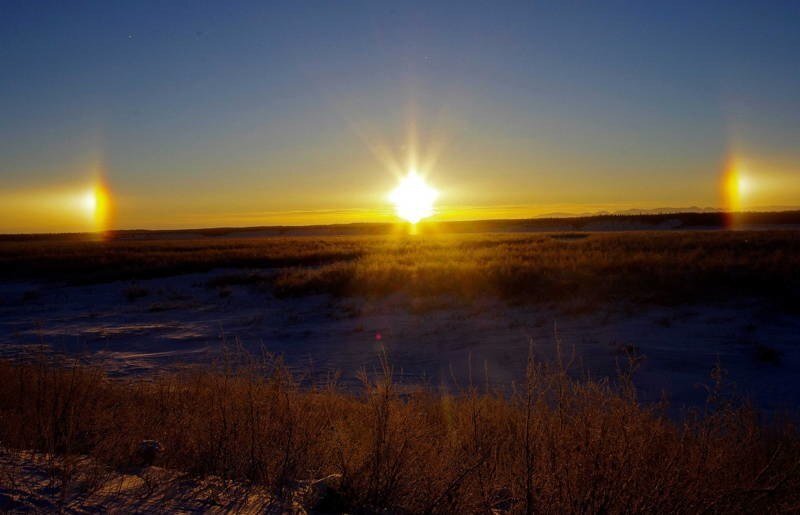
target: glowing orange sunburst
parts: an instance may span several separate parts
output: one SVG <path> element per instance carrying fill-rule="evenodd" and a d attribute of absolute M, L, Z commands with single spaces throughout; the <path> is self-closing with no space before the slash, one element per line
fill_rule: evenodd
<path fill-rule="evenodd" d="M 107 230 L 110 222 L 111 208 L 110 195 L 107 187 L 99 182 L 83 195 L 82 205 L 94 231 L 103 232 Z"/>
<path fill-rule="evenodd" d="M 745 203 L 752 188 L 752 182 L 747 172 L 745 165 L 739 160 L 732 160 L 726 165 L 723 177 L 722 191 L 725 210 L 733 213 L 740 211 L 745 207 Z"/>
<path fill-rule="evenodd" d="M 434 202 L 438 196 L 438 192 L 426 183 L 422 177 L 412 170 L 403 178 L 398 186 L 390 195 L 389 199 L 395 206 L 396 215 L 414 225 L 424 218 L 429 217 L 434 214 Z"/>

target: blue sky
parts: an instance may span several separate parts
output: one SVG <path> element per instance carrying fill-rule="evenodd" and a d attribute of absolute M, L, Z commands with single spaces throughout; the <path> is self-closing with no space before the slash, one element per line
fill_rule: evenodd
<path fill-rule="evenodd" d="M 124 228 L 288 222 L 347 221 L 379 219 L 395 177 L 384 156 L 404 163 L 412 149 L 435 163 L 425 174 L 442 191 L 442 209 L 470 217 L 470 213 L 585 211 L 601 207 L 719 205 L 720 174 L 726 160 L 743 159 L 755 184 L 751 206 L 797 205 L 800 128 L 800 3 L 792 2 L 288 2 L 3 2 L 0 8 L 0 196 L 7 206 L 1 230 L 46 230 L 64 218 L 29 200 L 48 192 L 79 190 L 102 175 L 120 207 L 115 224 Z"/>

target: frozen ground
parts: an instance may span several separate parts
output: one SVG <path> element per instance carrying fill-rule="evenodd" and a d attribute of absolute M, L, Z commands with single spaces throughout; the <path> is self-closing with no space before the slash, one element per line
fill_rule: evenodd
<path fill-rule="evenodd" d="M 521 377 L 530 344 L 539 358 L 553 359 L 555 334 L 562 340 L 565 355 L 574 347 L 584 367 L 594 376 L 612 375 L 629 350 L 646 357 L 636 378 L 645 398 L 657 399 L 664 390 L 675 405 L 698 404 L 705 396 L 698 383 L 709 383 L 709 372 L 718 359 L 739 392 L 751 395 L 764 408 L 796 408 L 800 403 L 800 316 L 777 312 L 761 302 L 737 300 L 715 305 L 643 306 L 565 304 L 561 305 L 509 304 L 503 300 L 486 298 L 476 302 L 447 298 L 410 298 L 400 295 L 377 299 L 328 297 L 276 298 L 256 284 L 209 286 L 209 282 L 246 277 L 247 271 L 218 270 L 210 273 L 86 286 L 59 286 L 30 283 L 0 283 L 0 356 L 20 356 L 44 349 L 76 356 L 104 366 L 113 377 L 151 374 L 187 365 L 206 364 L 220 358 L 223 344 L 240 344 L 255 353 L 263 349 L 284 355 L 290 366 L 323 379 L 332 371 L 341 371 L 344 384 L 352 384 L 360 367 L 374 368 L 379 350 L 384 345 L 397 372 L 408 382 L 469 382 L 483 385 L 487 371 L 491 382 L 506 382 Z"/>
<path fill-rule="evenodd" d="M 0 447 L 0 513 L 19 513 L 231 513 L 252 514 L 307 513 L 303 506 L 312 503 L 318 493 L 318 487 L 312 483 L 297 485 L 293 500 L 281 504 L 274 501 L 262 488 L 213 476 L 201 479 L 174 471 L 153 466 L 121 471 L 112 471 L 84 457 L 76 457 L 68 461 L 46 455 L 6 450 Z"/>

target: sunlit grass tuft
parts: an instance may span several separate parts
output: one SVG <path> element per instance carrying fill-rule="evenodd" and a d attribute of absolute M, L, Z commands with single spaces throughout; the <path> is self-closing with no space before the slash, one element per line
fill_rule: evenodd
<path fill-rule="evenodd" d="M 118 382 L 106 379 L 99 370 L 79 366 L 63 367 L 43 362 L 25 365 L 0 362 L 0 440 L 6 448 L 35 450 L 47 456 L 90 457 L 96 462 L 119 470 L 141 465 L 141 441 L 156 440 L 162 449 L 154 464 L 201 477 L 214 476 L 262 485 L 288 506 L 299 487 L 322 479 L 325 487 L 313 501 L 317 508 L 333 511 L 410 513 L 543 512 L 553 513 L 718 512 L 790 511 L 800 504 L 800 437 L 792 425 L 764 421 L 751 407 L 729 401 L 717 383 L 711 382 L 707 407 L 676 422 L 664 416 L 661 406 L 641 406 L 627 371 L 615 382 L 574 379 L 565 365 L 549 365 L 529 360 L 526 375 L 500 391 L 469 385 L 447 391 L 397 383 L 390 363 L 384 358 L 376 373 L 362 373 L 362 392 L 340 390 L 333 382 L 312 387 L 288 372 L 279 359 L 232 356 L 217 367 L 143 381 Z M 60 467 L 56 478 L 63 486 L 72 480 L 70 467 Z"/>

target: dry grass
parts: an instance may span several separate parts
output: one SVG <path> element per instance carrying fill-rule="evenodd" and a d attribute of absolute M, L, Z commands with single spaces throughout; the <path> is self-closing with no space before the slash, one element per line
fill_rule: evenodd
<path fill-rule="evenodd" d="M 751 408 L 731 404 L 712 383 L 706 412 L 687 415 L 680 423 L 664 417 L 659 407 L 639 405 L 628 374 L 621 374 L 618 383 L 571 379 L 564 366 L 550 366 L 530 361 L 526 376 L 502 393 L 467 387 L 456 393 L 396 384 L 388 361 L 377 374 L 362 374 L 364 389 L 359 395 L 335 387 L 302 387 L 277 360 L 267 357 L 149 381 L 112 382 L 95 368 L 58 367 L 43 362 L 25 365 L 0 362 L 0 441 L 8 448 L 34 449 L 47 455 L 86 457 L 120 470 L 138 463 L 137 445 L 143 440 L 156 439 L 165 447 L 156 464 L 202 477 L 212 475 L 256 483 L 287 503 L 300 484 L 326 477 L 327 490 L 317 504 L 318 509 L 370 513 L 514 513 L 775 512 L 800 510 L 800 437 L 791 425 L 764 422 Z M 62 482 L 70 482 L 70 467 L 61 467 Z"/>
<path fill-rule="evenodd" d="M 317 267 L 296 267 L 283 271 L 275 281 L 276 293 L 288 295 L 315 293 L 382 295 L 398 291 L 421 295 L 454 294 L 464 296 L 498 295 L 502 297 L 538 301 L 555 301 L 567 298 L 618 299 L 668 303 L 747 296 L 762 296 L 781 301 L 788 307 L 797 305 L 797 276 L 793 272 L 800 263 L 800 238 L 797 233 L 663 233 L 592 234 L 584 238 L 562 238 L 558 235 L 496 236 L 384 241 L 365 252 L 357 259 L 330 263 Z"/>
<path fill-rule="evenodd" d="M 228 276 L 227 281 L 238 284 L 252 280 L 259 287 L 283 296 L 323 293 L 338 295 L 383 295 L 401 290 L 416 295 L 453 294 L 463 296 L 493 295 L 530 301 L 557 301 L 565 298 L 642 301 L 667 303 L 749 296 L 766 297 L 791 310 L 800 306 L 800 278 L 795 272 L 800 266 L 800 235 L 797 231 L 721 232 L 645 232 L 576 234 L 428 235 L 421 237 L 386 236 L 201 240 L 76 242 L 72 241 L 0 241 L 0 271 L 19 277 L 77 282 L 139 279 L 226 268 L 269 270 Z"/>
<path fill-rule="evenodd" d="M 143 240 L 78 241 L 62 240 L 0 241 L 0 277 L 46 279 L 82 283 L 141 279 L 207 271 L 214 268 L 278 268 L 292 266 L 317 266 L 330 262 L 353 259 L 361 255 L 364 250 L 359 239 L 332 238 L 326 239 L 275 239 L 181 240 Z"/>

